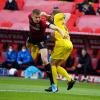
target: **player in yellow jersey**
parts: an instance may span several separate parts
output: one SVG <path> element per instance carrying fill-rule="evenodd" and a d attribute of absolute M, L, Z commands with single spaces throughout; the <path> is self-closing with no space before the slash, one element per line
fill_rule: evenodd
<path fill-rule="evenodd" d="M 35 59 L 37 55 L 38 52 L 40 52 L 42 61 L 43 63 L 44 66 L 45 64 L 45 69 L 50 80 L 51 85 L 53 83 L 54 83 L 53 81 L 51 67 L 50 63 L 48 61 L 47 57 L 48 53 L 47 49 L 46 40 L 45 35 L 46 37 L 46 28 L 48 28 L 54 30 L 59 31 L 59 32 L 62 36 L 64 35 L 62 30 L 58 27 L 53 24 L 49 23 L 49 22 L 42 19 L 42 16 L 44 16 L 48 18 L 50 15 L 49 15 L 44 12 L 42 12 L 38 9 L 33 9 L 31 15 L 30 13 L 28 17 L 29 19 L 29 29 L 30 31 L 28 33 L 27 44 L 29 45 L 30 49 L 33 59 Z M 31 43 L 31 48 L 30 46 Z"/>
<path fill-rule="evenodd" d="M 67 90 L 70 90 L 73 86 L 75 82 L 76 81 L 73 81 L 71 77 L 63 67 L 61 67 L 61 64 L 68 58 L 71 53 L 73 49 L 73 45 L 70 39 L 69 33 L 67 29 L 65 24 L 68 19 L 70 18 L 70 14 L 69 13 L 63 14 L 65 13 L 59 13 L 55 15 L 54 18 L 54 24 L 61 29 L 62 29 L 62 30 L 64 34 L 64 36 L 63 36 L 57 31 L 55 31 L 54 35 L 56 40 L 55 41 L 55 45 L 51 55 L 51 62 L 52 70 L 53 80 L 55 84 L 52 84 L 52 92 L 56 92 L 58 89 L 57 90 L 58 85 L 57 84 L 57 74 L 61 74 L 62 76 L 66 77 L 66 78 L 68 81 L 68 85 Z"/>

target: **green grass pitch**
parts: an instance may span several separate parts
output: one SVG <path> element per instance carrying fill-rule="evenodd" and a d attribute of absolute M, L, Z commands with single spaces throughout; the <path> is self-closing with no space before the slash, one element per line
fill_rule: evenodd
<path fill-rule="evenodd" d="M 100 84 L 88 83 L 76 83 L 73 88 L 69 91 L 66 90 L 67 86 L 67 85 L 66 81 L 58 81 L 59 88 L 59 92 L 55 93 L 48 93 L 44 91 L 44 89 L 49 87 L 49 80 L 45 79 L 36 79 L 38 80 L 27 79 L 15 77 L 0 77 L 0 100 L 100 100 Z"/>

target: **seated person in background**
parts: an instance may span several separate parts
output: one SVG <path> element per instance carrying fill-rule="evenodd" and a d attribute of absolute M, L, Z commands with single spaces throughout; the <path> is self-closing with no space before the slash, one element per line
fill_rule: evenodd
<path fill-rule="evenodd" d="M 76 80 L 78 80 L 78 75 L 79 73 L 84 75 L 84 77 L 82 81 L 87 81 L 87 75 L 89 70 L 89 74 L 92 70 L 92 68 L 91 59 L 89 55 L 86 50 L 86 49 L 83 48 L 81 51 L 81 53 L 79 55 L 78 59 L 78 63 L 75 70 L 75 76 L 76 74 L 75 79 Z"/>
<path fill-rule="evenodd" d="M 2 63 L 2 67 L 9 69 L 12 68 L 16 68 L 17 66 L 17 62 L 16 61 L 17 57 L 17 53 L 13 48 L 13 46 L 9 46 L 7 51 L 6 54 L 6 58 L 5 62 Z"/>
<path fill-rule="evenodd" d="M 4 9 L 11 10 L 18 10 L 18 8 L 17 4 L 15 0 L 7 0 L 6 4 L 5 5 Z"/>
<path fill-rule="evenodd" d="M 79 2 L 76 6 L 76 10 L 77 9 L 81 12 L 86 15 L 96 15 L 95 11 L 91 4 L 86 0 L 84 2 L 80 3 Z"/>
<path fill-rule="evenodd" d="M 17 62 L 19 66 L 18 65 L 19 68 L 18 69 L 24 70 L 28 67 L 34 64 L 34 63 L 29 50 L 25 47 L 27 46 L 22 46 L 22 48 L 18 53 Z"/>

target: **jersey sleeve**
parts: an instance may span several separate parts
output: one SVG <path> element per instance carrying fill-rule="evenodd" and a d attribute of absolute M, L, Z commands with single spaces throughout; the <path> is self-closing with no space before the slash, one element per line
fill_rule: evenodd
<path fill-rule="evenodd" d="M 51 24 L 52 23 L 46 22 L 47 29 L 48 28 L 49 28 Z"/>

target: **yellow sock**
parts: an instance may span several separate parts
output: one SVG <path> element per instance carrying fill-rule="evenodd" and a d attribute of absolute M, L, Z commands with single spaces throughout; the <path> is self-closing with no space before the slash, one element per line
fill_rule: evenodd
<path fill-rule="evenodd" d="M 71 81 L 71 77 L 63 67 L 59 66 L 57 66 L 57 72 L 63 76 L 67 78 L 68 81 Z"/>
<path fill-rule="evenodd" d="M 57 86 L 57 70 L 56 66 L 52 66 L 52 72 L 53 80 L 56 86 Z"/>

